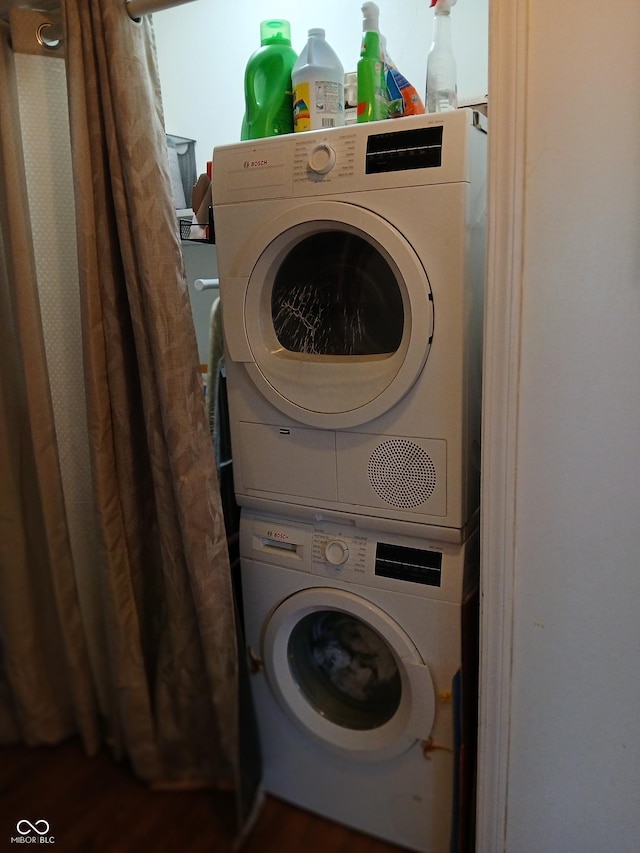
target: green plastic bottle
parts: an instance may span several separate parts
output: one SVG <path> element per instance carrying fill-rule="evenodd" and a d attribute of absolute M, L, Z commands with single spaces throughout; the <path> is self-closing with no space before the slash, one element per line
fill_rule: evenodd
<path fill-rule="evenodd" d="M 374 2 L 365 2 L 362 7 L 363 19 L 363 36 L 360 59 L 357 66 L 357 90 L 358 94 L 357 123 L 388 119 L 388 104 L 386 94 L 386 83 L 379 28 L 379 8 Z"/>
<path fill-rule="evenodd" d="M 283 20 L 268 20 L 260 23 L 261 47 L 252 54 L 246 66 L 244 83 L 245 97 L 245 113 L 242 124 L 241 140 L 255 139 L 293 132 L 293 99 L 291 73 L 298 56 L 291 47 L 290 22 Z"/>

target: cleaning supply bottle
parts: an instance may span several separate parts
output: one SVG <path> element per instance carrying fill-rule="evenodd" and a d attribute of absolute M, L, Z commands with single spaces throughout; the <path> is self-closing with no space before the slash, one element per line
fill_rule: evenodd
<path fill-rule="evenodd" d="M 382 48 L 389 118 L 396 118 L 425 113 L 425 107 L 416 89 L 400 72 L 390 56 L 387 48 L 385 36 L 381 34 L 381 42 Z"/>
<path fill-rule="evenodd" d="M 345 125 L 351 125 L 357 123 L 357 72 L 346 72 L 344 78 L 344 103 Z"/>
<path fill-rule="evenodd" d="M 294 128 L 296 132 L 341 126 L 345 125 L 344 104 L 344 69 L 338 57 L 325 39 L 325 29 L 313 28 L 308 31 L 308 40 L 292 70 Z"/>
<path fill-rule="evenodd" d="M 433 43 L 427 59 L 427 78 L 426 87 L 427 113 L 433 113 L 457 109 L 458 104 L 457 95 L 457 79 L 456 64 L 452 46 L 452 34 L 450 14 L 451 8 L 457 0 L 431 0 L 431 7 L 435 6 L 434 19 L 434 32 Z"/>
<path fill-rule="evenodd" d="M 298 56 L 291 46 L 290 25 L 287 20 L 268 20 L 260 23 L 261 47 L 252 54 L 246 66 L 244 83 L 245 97 L 245 113 L 242 125 L 241 139 L 254 139 L 293 132 L 293 101 L 291 73 Z"/>
<path fill-rule="evenodd" d="M 358 84 L 358 104 L 357 119 L 358 123 L 367 122 L 388 118 L 388 108 L 386 94 L 386 86 L 379 28 L 379 8 L 374 2 L 366 2 L 362 5 L 363 21 L 363 36 L 360 59 L 357 66 Z"/>

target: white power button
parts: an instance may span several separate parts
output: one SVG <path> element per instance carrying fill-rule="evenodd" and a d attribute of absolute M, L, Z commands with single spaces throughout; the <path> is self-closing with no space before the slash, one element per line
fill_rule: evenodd
<path fill-rule="evenodd" d="M 325 556 L 327 560 L 331 565 L 338 566 L 344 564 L 347 560 L 349 556 L 349 548 L 347 543 L 343 540 L 335 539 L 337 540 L 330 540 L 325 547 Z"/>
<path fill-rule="evenodd" d="M 326 174 L 334 167 L 336 160 L 336 154 L 334 149 L 326 143 L 320 143 L 313 148 L 309 156 L 308 163 L 310 169 L 317 174 L 322 175 Z"/>

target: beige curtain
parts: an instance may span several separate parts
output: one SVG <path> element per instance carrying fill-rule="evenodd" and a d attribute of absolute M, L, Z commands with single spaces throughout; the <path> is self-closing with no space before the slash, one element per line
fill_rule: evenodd
<path fill-rule="evenodd" d="M 7 31 L 0 29 L 0 212 L 0 336 L 2 352 L 0 359 L 0 743 L 23 739 L 27 744 L 52 743 L 79 731 L 89 752 L 95 750 L 100 739 L 95 694 L 77 594 L 62 488 L 37 291 L 17 102 L 15 70 Z"/>
<path fill-rule="evenodd" d="M 76 211 L 85 385 L 94 500 L 101 546 L 96 558 L 106 636 L 108 698 L 99 714 L 81 619 L 65 520 L 26 210 L 11 56 L 5 37 L 2 41 L 0 180 L 12 191 L 2 198 L 2 344 L 0 395 L 0 507 L 0 738 L 50 743 L 79 730 L 89 751 L 106 738 L 142 779 L 158 784 L 201 782 L 239 788 L 238 664 L 232 592 L 222 511 L 166 159 L 165 137 L 151 21 L 131 22 L 121 0 L 63 0 L 63 10 Z"/>

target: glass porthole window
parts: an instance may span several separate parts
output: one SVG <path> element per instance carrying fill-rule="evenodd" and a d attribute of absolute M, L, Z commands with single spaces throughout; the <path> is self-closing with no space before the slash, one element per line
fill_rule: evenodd
<path fill-rule="evenodd" d="M 429 669 L 410 638 L 388 614 L 371 602 L 347 590 L 313 586 L 294 593 L 283 600 L 271 615 L 265 627 L 262 650 L 267 682 L 283 709 L 299 727 L 333 750 L 364 760 L 402 754 L 416 739 L 427 738 L 432 728 L 435 711 L 435 694 Z"/>
<path fill-rule="evenodd" d="M 404 329 L 403 301 L 396 276 L 383 256 L 372 244 L 356 234 L 335 230 L 313 235 L 302 240 L 291 250 L 279 268 L 274 281 L 271 299 L 272 322 L 278 342 L 289 352 L 328 356 L 380 356 L 396 352 L 401 343 Z"/>
<path fill-rule="evenodd" d="M 308 703 L 322 716 L 341 727 L 354 730 L 369 730 L 377 728 L 388 722 L 398 710 L 402 696 L 401 677 L 395 657 L 385 640 L 373 629 L 354 616 L 333 610 L 320 610 L 303 617 L 292 630 L 288 644 L 289 666 L 294 679 Z"/>
<path fill-rule="evenodd" d="M 244 327 L 229 344 L 237 347 L 249 377 L 274 407 L 297 421 L 315 427 L 342 429 L 367 422 L 390 410 L 414 384 L 428 357 L 434 329 L 434 312 L 430 286 L 423 265 L 410 244 L 381 217 L 356 206 L 328 201 L 315 201 L 301 208 L 295 207 L 268 223 L 261 233 L 261 247 L 243 290 L 240 279 L 230 298 L 243 301 L 235 306 L 244 318 Z"/>

